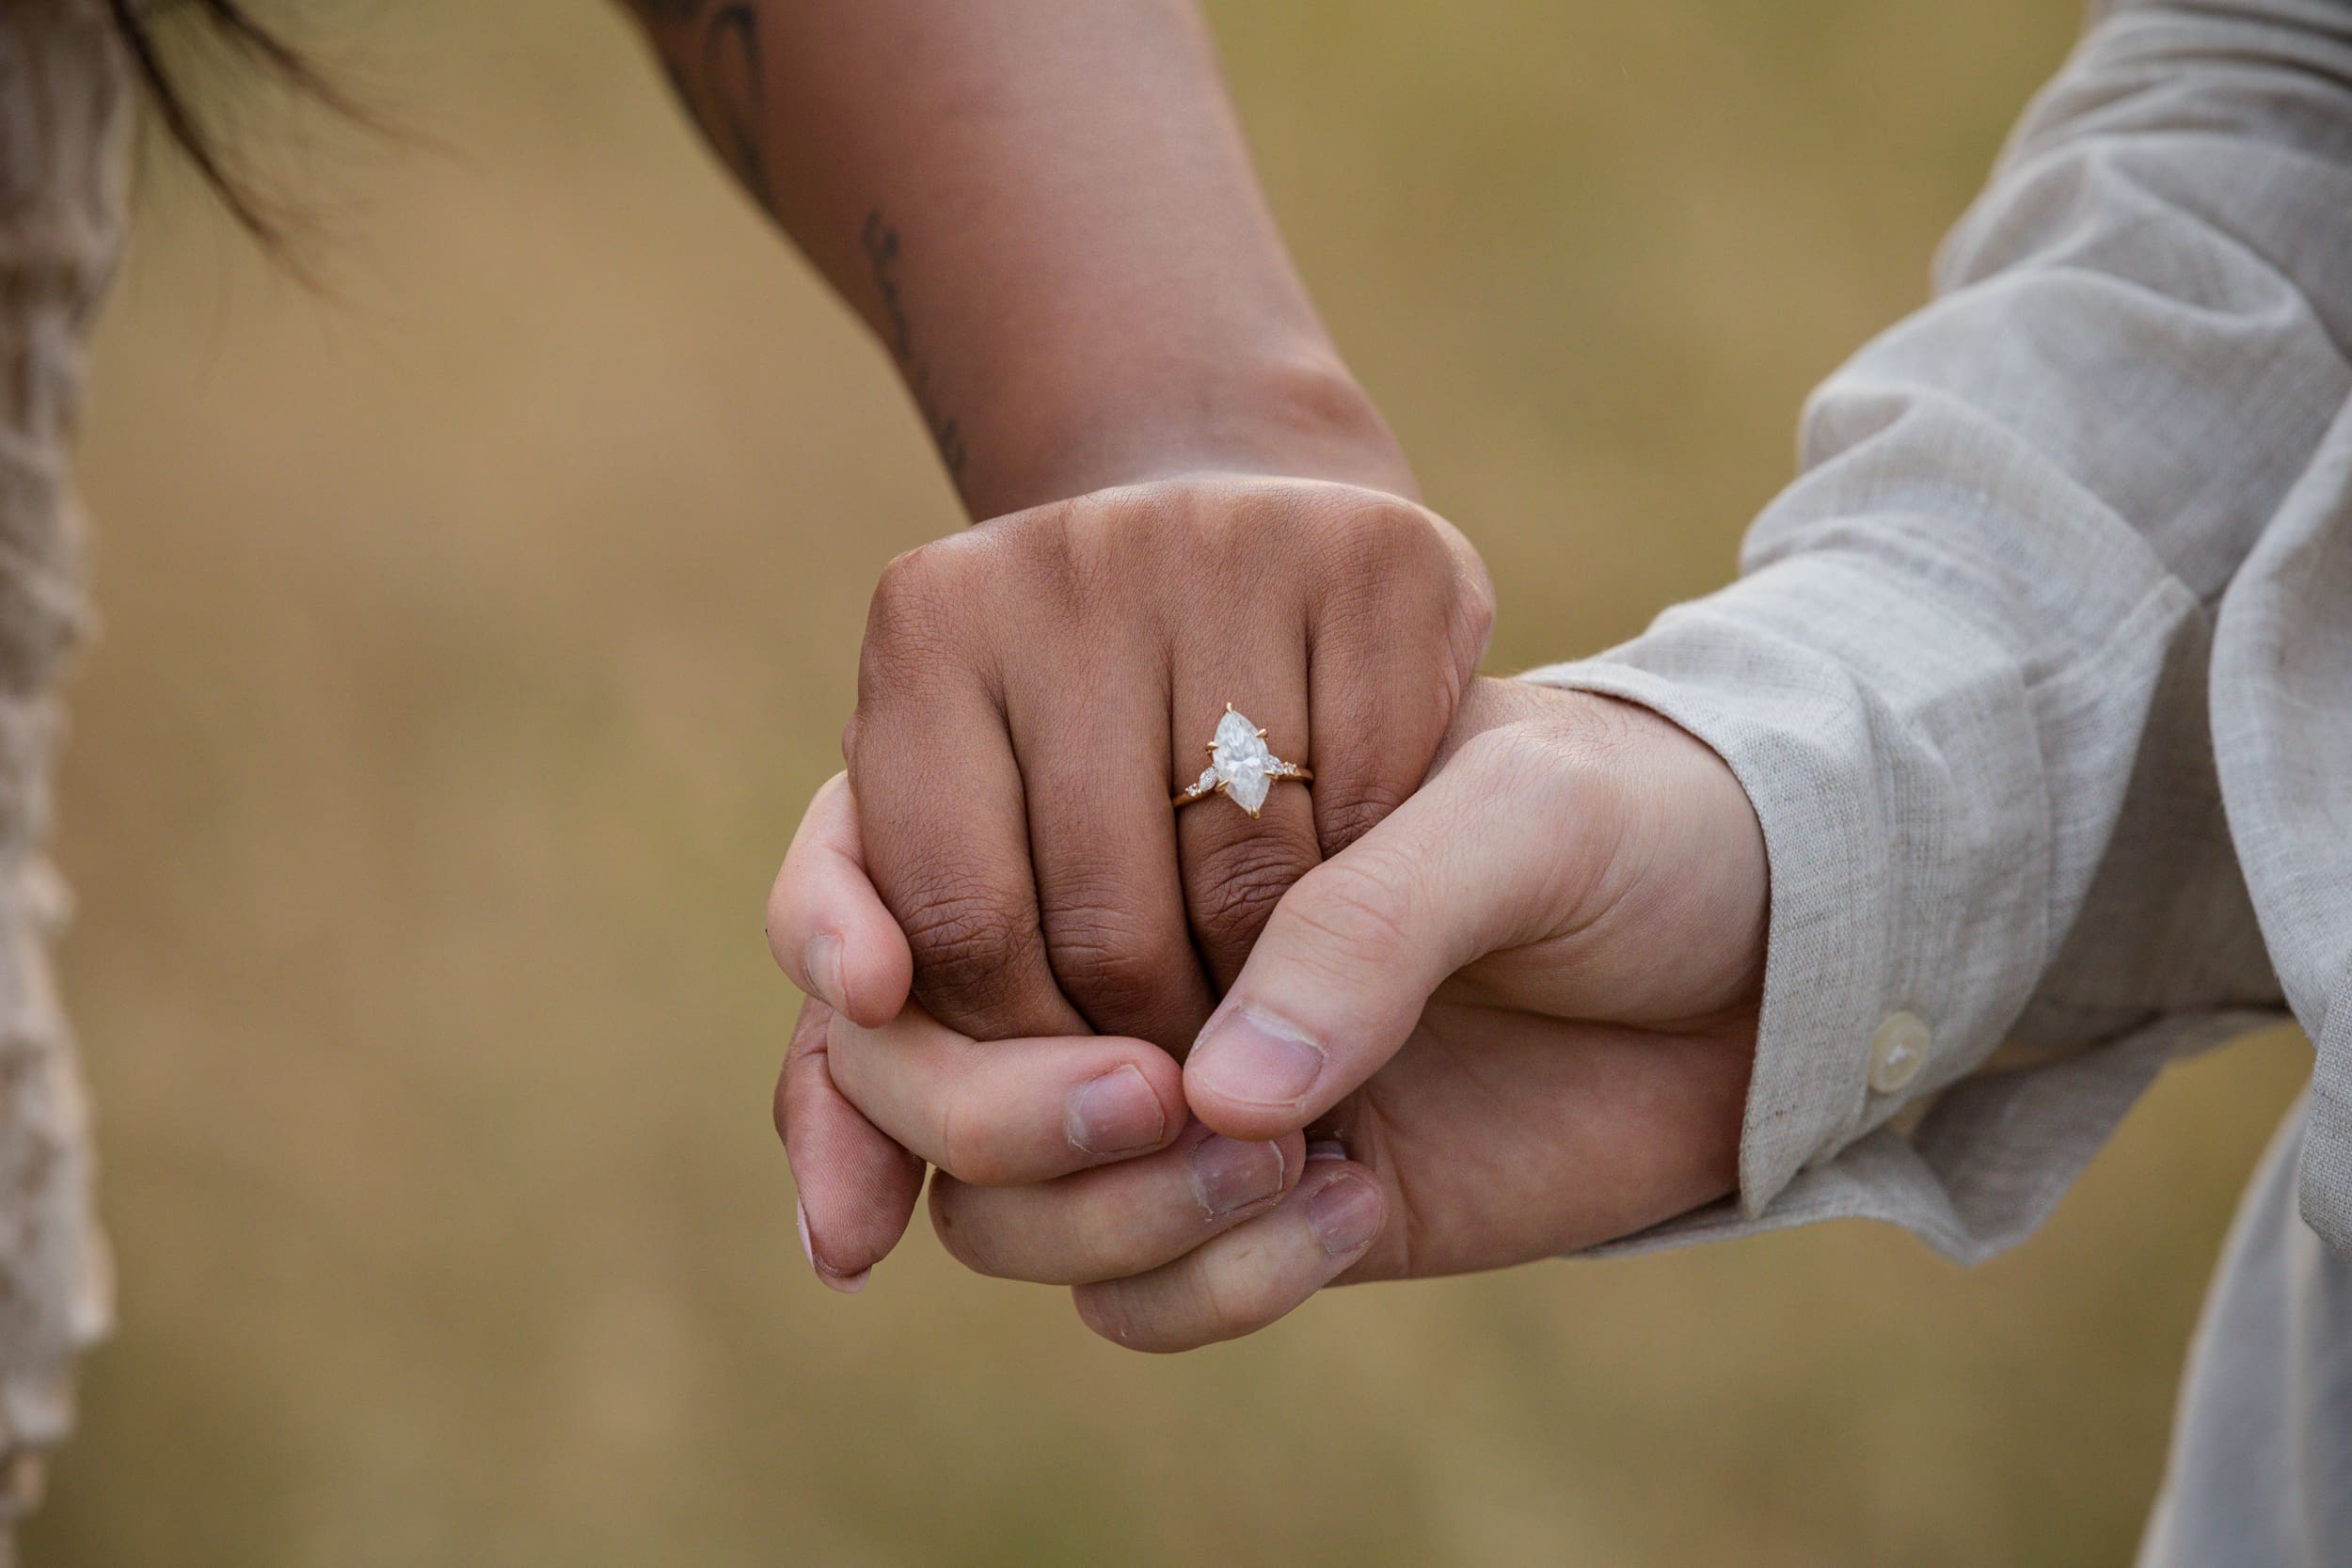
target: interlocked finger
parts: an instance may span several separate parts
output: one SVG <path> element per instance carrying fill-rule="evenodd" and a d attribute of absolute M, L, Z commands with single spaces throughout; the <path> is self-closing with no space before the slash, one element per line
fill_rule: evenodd
<path fill-rule="evenodd" d="M 1083 1036 L 975 1042 L 911 1006 L 888 1024 L 868 1030 L 839 1015 L 833 1020 L 828 1050 L 832 1081 L 873 1125 L 906 1148 L 964 1181 L 991 1187 L 1045 1180 L 1111 1160 L 1128 1158 L 1161 1148 L 1180 1133 L 1185 1123 L 1180 1068 L 1164 1050 L 1130 1037 Z"/>
<path fill-rule="evenodd" d="M 1073 1294 L 1080 1315 L 1094 1331 L 1130 1349 L 1174 1352 L 1247 1335 L 1279 1320 L 1364 1255 L 1377 1238 L 1387 1218 L 1387 1196 L 1369 1173 L 1344 1160 L 1316 1160 L 1280 1205 L 1160 1268 L 1136 1275 L 1078 1286 Z"/>
<path fill-rule="evenodd" d="M 1267 1211 L 1299 1180 L 1304 1168 L 1305 1140 L 1295 1136 L 1274 1143 L 1242 1143 L 1216 1136 L 1197 1123 L 1166 1150 L 1035 1185 L 981 1188 L 943 1177 L 931 1182 L 930 1206 L 934 1229 L 952 1255 L 980 1274 L 1043 1283 L 1077 1284 L 1140 1274 L 1171 1262 L 1212 1238 Z"/>

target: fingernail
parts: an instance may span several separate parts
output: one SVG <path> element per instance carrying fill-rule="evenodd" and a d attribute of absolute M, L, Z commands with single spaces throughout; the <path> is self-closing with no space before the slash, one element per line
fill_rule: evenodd
<path fill-rule="evenodd" d="M 852 1275 L 845 1275 L 833 1272 L 816 1258 L 804 1204 L 796 1199 L 796 1230 L 804 1254 L 813 1271 L 822 1283 L 841 1293 L 853 1294 L 862 1290 L 870 1279 L 871 1268 Z"/>
<path fill-rule="evenodd" d="M 841 937 L 832 932 L 819 932 L 810 938 L 804 948 L 803 960 L 804 971 L 818 998 L 838 1012 L 847 1012 L 847 999 L 842 959 L 843 945 Z"/>
<path fill-rule="evenodd" d="M 1329 1160 L 1344 1160 L 1348 1158 L 1347 1151 L 1343 1144 L 1335 1139 L 1320 1139 L 1310 1143 L 1305 1151 L 1305 1158 L 1309 1163 Z"/>
<path fill-rule="evenodd" d="M 1285 1174 L 1285 1163 L 1279 1147 L 1273 1143 L 1258 1143 L 1211 1136 L 1196 1147 L 1191 1157 L 1191 1178 L 1195 1195 L 1210 1217 L 1220 1217 L 1279 1193 Z"/>
<path fill-rule="evenodd" d="M 1328 1258 L 1339 1259 L 1359 1250 L 1375 1236 L 1382 1223 L 1384 1205 L 1378 1192 L 1368 1180 L 1349 1175 L 1332 1180 L 1309 1200 L 1308 1221 L 1319 1243 Z"/>
<path fill-rule="evenodd" d="M 1083 1085 L 1069 1097 L 1064 1125 L 1070 1143 L 1086 1153 L 1107 1156 L 1157 1147 L 1165 1132 L 1165 1113 L 1155 1093 L 1137 1068 L 1130 1064 Z"/>
<path fill-rule="evenodd" d="M 1194 1046 L 1189 1065 L 1220 1096 L 1242 1103 L 1288 1107 L 1302 1102 L 1323 1070 L 1327 1055 L 1322 1048 L 1290 1024 L 1246 1006 L 1233 1006 L 1213 1019 Z"/>

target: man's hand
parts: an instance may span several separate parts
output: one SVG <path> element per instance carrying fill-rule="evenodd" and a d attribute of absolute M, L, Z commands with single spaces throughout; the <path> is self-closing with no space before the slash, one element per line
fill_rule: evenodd
<path fill-rule="evenodd" d="M 1136 1037 L 1180 1053 L 1237 973 L 1277 899 L 1314 863 L 1359 837 L 1422 780 L 1486 642 L 1492 611 L 1483 566 L 1455 530 L 1412 501 L 1351 484 L 1207 475 L 1104 491 L 1001 518 L 898 559 L 875 596 L 847 754 L 866 833 L 865 869 L 914 949 L 914 992 L 938 1022 L 980 1038 L 1093 1034 Z M 1256 819 L 1222 798 L 1173 812 L 1169 796 L 1196 780 L 1208 738 L 1230 701 L 1265 729 L 1276 753 L 1314 767 L 1313 788 L 1278 782 Z M 839 1006 L 822 966 L 800 958 L 818 995 Z"/>
<path fill-rule="evenodd" d="M 777 1108 L 812 1230 L 812 1259 L 836 1283 L 862 1276 L 901 1233 L 930 1158 L 934 1225 L 950 1251 L 982 1273 L 1073 1285 L 1085 1321 L 1121 1344 L 1171 1351 L 1247 1333 L 1274 1321 L 1325 1283 L 1487 1269 L 1578 1249 L 1653 1225 L 1731 1191 L 1762 970 L 1768 898 L 1762 837 L 1742 791 L 1719 758 L 1663 719 L 1610 699 L 1482 680 L 1465 701 L 1430 783 L 1401 808 L 1289 890 L 1184 1069 L 1137 1040 L 1053 1037 L 976 1044 L 901 1002 L 908 964 L 904 942 L 861 872 L 856 804 L 836 784 L 814 802 L 771 900 L 771 935 L 789 974 L 809 934 L 840 935 L 850 1016 L 810 1004 L 779 1083 Z M 1168 1147 L 1107 1164 L 1077 1146 L 1086 1094 L 1131 1069 L 1167 1121 Z"/>

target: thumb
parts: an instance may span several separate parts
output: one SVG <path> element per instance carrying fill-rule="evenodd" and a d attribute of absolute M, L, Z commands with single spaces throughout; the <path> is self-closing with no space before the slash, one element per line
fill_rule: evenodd
<path fill-rule="evenodd" d="M 771 953 L 781 970 L 803 991 L 866 1028 L 880 1027 L 898 1014 L 909 995 L 913 960 L 908 942 L 873 886 L 866 867 L 856 804 L 846 774 L 835 774 L 812 798 L 770 894 L 765 924 Z"/>
<path fill-rule="evenodd" d="M 1419 792 L 1343 851 L 1305 874 L 1279 902 L 1234 984 L 1192 1047 L 1184 1077 L 1187 1101 L 1199 1119 L 1225 1136 L 1264 1142 L 1302 1129 L 1372 1075 L 1408 1037 L 1433 991 L 1455 971 L 1515 937 L 1549 834 L 1532 812 L 1510 812 L 1472 778 L 1486 772 L 1459 755 Z"/>

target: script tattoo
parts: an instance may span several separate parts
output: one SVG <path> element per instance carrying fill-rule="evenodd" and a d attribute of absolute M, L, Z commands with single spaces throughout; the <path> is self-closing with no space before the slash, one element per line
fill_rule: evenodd
<path fill-rule="evenodd" d="M 670 83 L 716 150 L 762 207 L 773 214 L 775 203 L 759 141 L 765 126 L 765 82 L 756 6 L 750 3 L 710 4 L 708 0 L 628 0 L 648 24 Z"/>
<path fill-rule="evenodd" d="M 961 477 L 968 458 L 967 449 L 957 421 L 939 407 L 930 385 L 930 365 L 915 347 L 913 329 L 898 277 L 903 245 L 898 232 L 878 210 L 868 213 L 861 233 L 861 241 L 882 308 L 885 325 L 884 341 L 916 403 L 917 408 L 951 477 Z"/>

